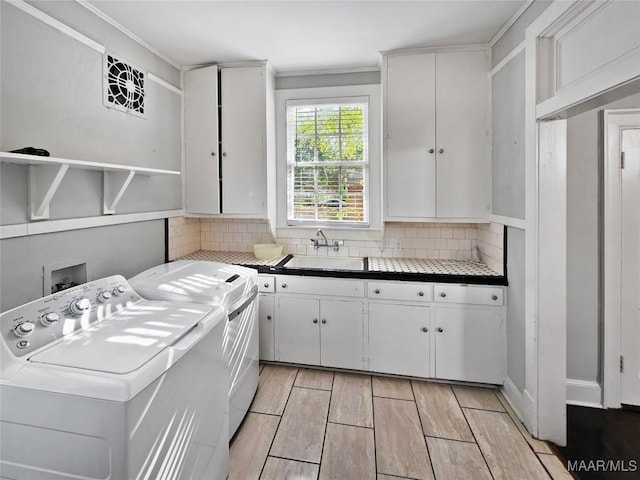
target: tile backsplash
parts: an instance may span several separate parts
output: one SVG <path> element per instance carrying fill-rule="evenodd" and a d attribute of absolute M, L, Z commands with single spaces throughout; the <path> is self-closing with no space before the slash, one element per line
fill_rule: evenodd
<path fill-rule="evenodd" d="M 384 236 L 382 241 L 346 240 L 338 252 L 328 249 L 315 250 L 308 238 L 280 238 L 276 241 L 285 245 L 285 253 L 304 255 L 330 255 L 354 257 L 410 258 L 431 259 L 479 260 L 498 273 L 503 274 L 503 226 L 496 223 L 482 224 L 432 223 L 410 223 L 390 222 L 385 224 Z M 273 243 L 274 239 L 270 231 L 267 220 L 254 219 L 204 218 L 178 218 L 169 219 L 169 256 L 171 260 L 199 250 L 252 252 L 254 243 Z"/>

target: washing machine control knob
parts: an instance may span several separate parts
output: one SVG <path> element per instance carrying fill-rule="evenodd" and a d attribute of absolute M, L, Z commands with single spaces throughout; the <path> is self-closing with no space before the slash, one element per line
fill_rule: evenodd
<path fill-rule="evenodd" d="M 54 324 L 59 321 L 60 317 L 57 313 L 53 312 L 50 312 L 45 314 L 41 317 L 40 322 L 44 327 L 49 326 Z"/>
<path fill-rule="evenodd" d="M 108 300 L 112 298 L 112 293 L 108 291 L 103 291 L 98 295 L 97 299 L 100 303 L 104 303 L 108 301 Z"/>
<path fill-rule="evenodd" d="M 68 307 L 70 313 L 76 315 L 80 315 L 84 313 L 89 311 L 91 307 L 91 302 L 87 297 L 83 297 L 78 299 L 72 300 Z"/>
<path fill-rule="evenodd" d="M 28 336 L 33 333 L 33 332 L 35 328 L 35 324 L 31 322 L 24 322 L 20 323 L 14 327 L 14 334 L 19 337 L 24 337 Z"/>
<path fill-rule="evenodd" d="M 126 291 L 126 287 L 123 285 L 118 285 L 112 290 L 113 295 L 118 296 L 119 296 L 123 295 Z"/>

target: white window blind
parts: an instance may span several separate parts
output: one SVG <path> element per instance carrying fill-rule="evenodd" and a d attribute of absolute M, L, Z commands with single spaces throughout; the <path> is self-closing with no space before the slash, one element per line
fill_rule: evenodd
<path fill-rule="evenodd" d="M 325 102 L 287 102 L 287 185 L 288 221 L 289 225 L 305 223 L 368 225 L 368 97 L 337 99 Z"/>

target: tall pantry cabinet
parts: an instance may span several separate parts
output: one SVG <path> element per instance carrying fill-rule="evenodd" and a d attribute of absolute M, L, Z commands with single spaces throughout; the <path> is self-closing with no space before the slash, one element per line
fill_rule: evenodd
<path fill-rule="evenodd" d="M 385 135 L 385 218 L 394 221 L 407 221 L 486 220 L 490 212 L 490 139 L 488 133 L 488 54 L 486 47 L 475 50 L 427 51 L 391 53 L 385 56 L 383 76 L 385 96 Z"/>
<path fill-rule="evenodd" d="M 184 195 L 186 213 L 204 215 L 221 214 L 252 218 L 267 218 L 267 171 L 273 151 L 273 136 L 268 133 L 273 130 L 273 119 L 269 117 L 269 102 L 273 103 L 274 93 L 273 74 L 266 63 L 233 65 L 215 65 L 184 72 L 184 130 L 185 144 Z"/>

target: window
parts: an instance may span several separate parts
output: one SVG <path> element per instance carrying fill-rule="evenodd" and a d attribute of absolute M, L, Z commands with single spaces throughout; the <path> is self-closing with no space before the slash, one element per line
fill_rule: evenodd
<path fill-rule="evenodd" d="M 287 149 L 287 224 L 292 225 L 309 223 L 360 226 L 367 226 L 369 221 L 368 200 L 369 153 L 368 112 L 369 104 L 368 97 L 296 101 L 288 101 L 286 105 L 287 125 L 286 129 Z"/>

